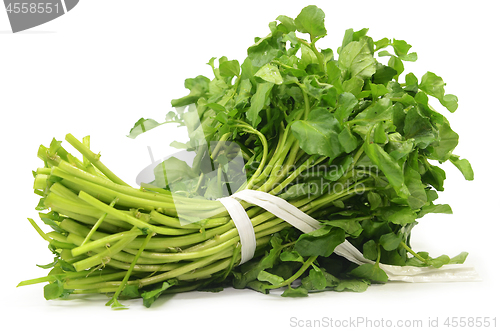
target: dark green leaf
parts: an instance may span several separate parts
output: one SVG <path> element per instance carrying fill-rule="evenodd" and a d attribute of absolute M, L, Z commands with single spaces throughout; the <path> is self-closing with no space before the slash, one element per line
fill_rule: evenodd
<path fill-rule="evenodd" d="M 402 233 L 396 234 L 392 232 L 390 232 L 390 233 L 382 235 L 379 242 L 386 251 L 391 251 L 397 249 L 402 241 L 403 235 Z"/>
<path fill-rule="evenodd" d="M 327 257 L 331 255 L 336 247 L 345 240 L 345 234 L 344 230 L 336 227 L 324 227 L 320 229 L 300 236 L 295 245 L 295 250 L 302 256 L 323 256 Z"/>
<path fill-rule="evenodd" d="M 378 250 L 377 245 L 374 240 L 369 240 L 363 244 L 363 257 L 365 257 L 367 259 L 375 261 L 377 259 L 378 255 Z"/>
<path fill-rule="evenodd" d="M 294 122 L 291 127 L 294 136 L 298 139 L 300 147 L 306 152 L 311 155 L 318 154 L 334 158 L 341 154 L 343 150 L 338 138 L 340 131 L 340 126 L 336 118 L 327 110 L 323 108 L 317 108 L 312 110 L 307 120 L 302 120 Z"/>
<path fill-rule="evenodd" d="M 366 279 L 371 281 L 381 283 L 385 283 L 388 281 L 388 277 L 386 273 L 376 264 L 367 263 L 357 267 L 349 273 L 354 276 L 362 279 Z"/>

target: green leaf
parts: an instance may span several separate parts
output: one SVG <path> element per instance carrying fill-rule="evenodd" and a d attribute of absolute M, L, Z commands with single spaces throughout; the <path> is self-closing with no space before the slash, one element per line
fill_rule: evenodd
<path fill-rule="evenodd" d="M 280 295 L 283 297 L 307 297 L 308 295 L 308 290 L 300 286 L 295 288 L 289 287 Z"/>
<path fill-rule="evenodd" d="M 262 109 L 269 104 L 269 96 L 274 84 L 267 82 L 257 84 L 257 89 L 255 93 L 251 98 L 250 107 L 246 113 L 247 118 L 249 119 L 253 127 L 257 127 L 257 125 L 261 122 L 261 118 L 259 114 Z"/>
<path fill-rule="evenodd" d="M 327 32 L 324 23 L 325 14 L 321 9 L 314 5 L 310 5 L 302 9 L 298 16 L 294 20 L 296 28 L 300 32 L 309 34 L 312 40 L 317 37 L 323 36 L 327 34 Z"/>
<path fill-rule="evenodd" d="M 442 78 L 431 72 L 426 72 L 422 77 L 421 82 L 419 88 L 426 93 L 438 99 L 442 105 L 446 107 L 450 112 L 454 112 L 458 107 L 458 98 L 454 95 L 445 95 L 445 90 L 444 88 L 445 84 Z"/>
<path fill-rule="evenodd" d="M 333 164 L 323 176 L 326 179 L 333 182 L 336 181 L 344 175 L 351 165 L 353 161 L 353 157 L 352 155 L 348 155 Z"/>
<path fill-rule="evenodd" d="M 407 166 L 405 169 L 404 177 L 405 179 L 405 184 L 408 188 L 410 195 L 408 198 L 408 204 L 411 208 L 415 210 L 420 208 L 427 203 L 427 195 L 425 190 L 425 186 L 426 185 L 422 184 L 420 173 L 412 168 Z"/>
<path fill-rule="evenodd" d="M 460 170 L 466 180 L 470 181 L 474 180 L 474 173 L 471 165 L 467 159 L 460 159 L 460 157 L 456 155 L 452 155 L 449 159 L 452 164 L 455 165 L 456 168 Z"/>
<path fill-rule="evenodd" d="M 379 241 L 383 248 L 387 251 L 391 251 L 397 249 L 402 241 L 403 237 L 403 233 L 396 234 L 392 232 L 391 232 L 381 236 Z"/>
<path fill-rule="evenodd" d="M 63 283 L 59 280 L 57 280 L 54 282 L 44 286 L 44 296 L 46 300 L 51 300 L 59 298 L 63 295 L 64 291 Z"/>
<path fill-rule="evenodd" d="M 265 81 L 278 85 L 283 83 L 283 79 L 277 67 L 268 63 L 259 69 L 255 75 L 255 76 L 259 77 Z"/>
<path fill-rule="evenodd" d="M 436 268 L 439 268 L 446 264 L 447 264 L 452 260 L 446 255 L 442 255 L 436 258 L 429 259 L 428 262 L 430 265 Z"/>
<path fill-rule="evenodd" d="M 282 240 L 280 237 L 275 235 L 271 239 L 272 249 L 266 252 L 264 256 L 258 262 L 253 265 L 250 265 L 248 270 L 247 270 L 241 275 L 236 274 L 233 282 L 233 286 L 238 289 L 244 288 L 251 282 L 257 280 L 258 275 L 262 271 L 273 267 L 280 255 L 282 248 L 281 244 Z"/>
<path fill-rule="evenodd" d="M 379 264 L 373 264 L 367 263 L 357 267 L 349 273 L 354 276 L 362 279 L 366 279 L 371 281 L 381 283 L 385 283 L 388 281 L 388 277 L 386 273 L 377 265 Z"/>
<path fill-rule="evenodd" d="M 417 217 L 416 213 L 410 207 L 404 206 L 391 206 L 389 207 L 384 207 L 379 209 L 379 216 L 383 219 L 394 224 L 403 225 L 409 224 L 414 222 Z"/>
<path fill-rule="evenodd" d="M 391 43 L 396 54 L 396 55 L 400 57 L 404 55 L 407 55 L 409 50 L 412 46 L 407 43 L 403 40 L 398 40 L 394 39 Z"/>
<path fill-rule="evenodd" d="M 346 126 L 342 130 L 338 137 L 340 143 L 342 147 L 346 153 L 350 153 L 356 149 L 358 145 L 358 141 L 356 137 L 351 133 L 350 129 Z"/>
<path fill-rule="evenodd" d="M 299 146 L 307 153 L 311 155 L 318 154 L 334 158 L 340 155 L 343 151 L 338 136 L 341 130 L 338 121 L 329 111 L 324 108 L 315 108 L 309 115 L 307 120 L 302 120 L 294 122 L 291 127 L 292 132 L 299 142 Z"/>
<path fill-rule="evenodd" d="M 312 289 L 321 291 L 322 290 L 327 286 L 327 281 L 323 271 L 314 265 L 313 264 L 313 268 L 309 270 L 309 279 L 311 283 L 312 287 Z"/>
<path fill-rule="evenodd" d="M 404 131 L 406 139 L 414 139 L 416 145 L 421 148 L 426 148 L 430 144 L 436 140 L 438 133 L 434 128 L 430 121 L 426 116 L 422 114 L 418 107 L 412 107 L 408 110 L 404 125 Z"/>
<path fill-rule="evenodd" d="M 451 207 L 447 204 L 435 204 L 431 203 L 428 205 L 426 205 L 422 207 L 417 216 L 417 218 L 420 218 L 427 214 L 432 213 L 451 214 L 453 213 Z"/>
<path fill-rule="evenodd" d="M 334 289 L 334 290 L 339 292 L 344 291 L 359 292 L 363 292 L 367 290 L 369 285 L 369 283 L 363 280 L 353 279 L 342 279 Z"/>
<path fill-rule="evenodd" d="M 363 257 L 370 260 L 376 260 L 378 256 L 378 250 L 377 245 L 374 240 L 369 240 L 363 244 Z"/>
<path fill-rule="evenodd" d="M 219 64 L 219 72 L 221 76 L 228 77 L 239 76 L 240 72 L 240 65 L 238 61 L 236 60 L 231 60 L 229 61 L 225 61 Z"/>
<path fill-rule="evenodd" d="M 461 252 L 460 254 L 450 259 L 449 263 L 447 264 L 463 264 L 465 261 L 468 255 L 468 253 L 466 252 Z"/>
<path fill-rule="evenodd" d="M 404 177 L 402 169 L 399 165 L 382 147 L 377 144 L 365 141 L 364 148 L 366 154 L 375 165 L 381 170 L 388 180 L 391 185 L 396 191 L 400 196 L 405 198 L 409 196 L 409 191 L 404 182 Z"/>
<path fill-rule="evenodd" d="M 356 106 L 358 102 L 357 98 L 351 93 L 346 92 L 339 95 L 338 100 L 338 108 L 335 110 L 334 115 L 336 119 L 337 119 L 339 123 L 344 123 L 348 118 L 351 114 L 353 110 Z"/>
<path fill-rule="evenodd" d="M 260 281 L 264 282 L 268 282 L 273 285 L 278 285 L 284 282 L 284 279 L 281 277 L 270 273 L 264 270 L 261 270 L 256 278 Z"/>
<path fill-rule="evenodd" d="M 382 201 L 381 197 L 378 193 L 371 191 L 367 194 L 367 196 L 370 206 L 370 210 L 374 210 L 378 208 L 381 205 Z"/>
<path fill-rule="evenodd" d="M 358 77 L 362 79 L 370 78 L 376 71 L 376 62 L 369 46 L 367 38 L 364 38 L 360 41 L 353 41 L 343 48 L 339 56 L 339 68 L 347 72 L 344 76 L 349 78 L 352 77 Z"/>
<path fill-rule="evenodd" d="M 296 31 L 296 27 L 293 18 L 283 15 L 279 15 L 276 20 L 280 21 L 286 28 L 288 32 L 292 32 Z"/>
<path fill-rule="evenodd" d="M 141 295 L 143 299 L 143 305 L 148 308 L 151 307 L 152 303 L 158 299 L 159 297 L 164 291 L 177 284 L 179 282 L 175 279 L 173 279 L 162 283 L 161 286 L 155 289 L 150 291 L 144 292 Z"/>
<path fill-rule="evenodd" d="M 209 84 L 211 80 L 204 76 L 200 75 L 194 78 L 189 78 L 185 80 L 185 87 L 191 91 L 187 96 L 177 99 L 172 99 L 171 103 L 173 107 L 180 107 L 185 106 L 196 103 L 198 99 L 205 95 L 205 94 L 209 89 Z"/>
<path fill-rule="evenodd" d="M 328 227 L 328 226 L 300 236 L 295 245 L 295 249 L 302 257 L 311 256 L 322 256 L 327 257 L 331 255 L 336 247 L 345 240 L 345 234 L 344 230 L 336 227 Z"/>
<path fill-rule="evenodd" d="M 304 262 L 303 258 L 298 252 L 294 251 L 283 251 L 280 255 L 280 259 L 285 262 Z"/>

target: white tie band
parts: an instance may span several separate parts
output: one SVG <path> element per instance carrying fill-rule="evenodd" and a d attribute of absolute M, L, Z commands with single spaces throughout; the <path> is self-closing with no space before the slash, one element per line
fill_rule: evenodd
<path fill-rule="evenodd" d="M 245 210 L 238 200 L 242 200 L 263 208 L 304 233 L 308 233 L 318 229 L 323 225 L 319 222 L 285 200 L 265 192 L 252 190 L 243 190 L 228 197 L 217 199 L 224 205 L 232 219 L 239 233 L 241 246 L 241 260 L 240 265 L 248 261 L 253 257 L 256 247 L 256 241 L 253 226 Z M 407 282 L 441 282 L 464 281 L 476 281 L 481 280 L 474 268 L 458 264 L 446 265 L 439 268 L 429 267 L 397 266 L 379 263 L 379 267 L 387 274 L 389 280 Z M 364 258 L 362 253 L 346 240 L 335 248 L 334 253 L 345 258 L 350 261 L 359 265 L 367 263 L 375 264 L 375 262 Z"/>

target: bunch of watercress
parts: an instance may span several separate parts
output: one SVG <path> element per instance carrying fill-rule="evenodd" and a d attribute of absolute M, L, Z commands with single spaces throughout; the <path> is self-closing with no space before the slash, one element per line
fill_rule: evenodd
<path fill-rule="evenodd" d="M 435 101 L 452 113 L 458 108 L 458 97 L 445 93 L 443 79 L 430 71 L 419 79 L 412 73 L 404 73 L 404 61 L 417 61 L 417 56 L 406 41 L 386 38 L 375 41 L 367 35 L 368 29 L 357 31 L 347 30 L 339 48 L 318 49 L 317 42 L 326 35 L 323 10 L 308 5 L 295 19 L 282 15 L 269 24 L 270 33 L 248 48 L 248 56 L 242 63 L 222 57 L 208 61 L 215 77 L 198 76 L 184 81 L 190 94 L 171 101 L 176 110 L 169 112 L 164 122 L 141 118 L 130 131 L 131 138 L 166 123 L 176 123 L 187 128 L 190 141 L 172 144 L 197 154 L 192 165 L 173 157 L 156 166 L 154 181 L 139 188 L 130 187 L 109 170 L 89 148 L 88 136 L 81 142 L 70 134 L 65 139 L 83 155 L 81 160 L 68 153 L 56 139 L 38 152 L 45 165 L 35 172 L 35 192 L 42 196 L 39 206 L 41 220 L 54 229 L 46 234 L 30 219 L 55 255 L 54 262 L 40 267 L 52 269 L 47 277 L 22 282 L 21 285 L 49 282 L 44 288 L 45 298 L 52 299 L 83 293 L 110 293 L 112 307 L 122 307 L 117 299 L 142 297 L 147 307 L 162 294 L 196 290 L 218 291 L 227 286 L 252 289 L 265 293 L 273 289 L 284 288 L 283 296 L 304 296 L 317 291 L 364 291 L 370 283 L 387 283 L 388 277 L 378 264 L 440 267 L 445 264 L 464 262 L 467 252 L 450 259 L 446 254 L 432 259 L 428 253 L 412 251 L 409 234 L 420 218 L 429 213 L 452 213 L 449 205 L 435 203 L 446 176 L 439 164 L 449 161 L 470 181 L 474 177 L 469 161 L 453 154 L 459 138 L 445 117 L 430 105 Z M 238 233 L 226 210 L 216 198 L 230 194 L 243 173 L 245 178 L 237 188 L 263 191 L 280 197 L 321 222 L 323 226 L 312 233 L 303 233 L 260 207 L 242 202 L 252 222 L 257 240 L 257 249 L 253 259 L 241 265 Z M 334 249 L 347 239 L 374 263 L 358 265 L 334 254 Z M 243 172 L 236 171 L 227 164 L 237 154 L 244 160 Z M 227 143 L 236 145 L 236 149 L 223 147 Z"/>

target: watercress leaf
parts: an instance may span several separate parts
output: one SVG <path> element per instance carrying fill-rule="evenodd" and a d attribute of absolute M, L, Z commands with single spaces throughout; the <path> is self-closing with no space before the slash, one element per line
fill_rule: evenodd
<path fill-rule="evenodd" d="M 280 255 L 280 259 L 285 262 L 304 262 L 303 258 L 300 254 L 295 251 L 283 251 Z"/>
<path fill-rule="evenodd" d="M 269 96 L 274 84 L 269 82 L 266 82 L 257 84 L 257 89 L 255 93 L 251 98 L 250 107 L 246 113 L 247 118 L 249 119 L 253 127 L 257 127 L 257 126 L 262 120 L 259 114 L 262 109 L 269 104 L 270 100 L 269 101 Z"/>
<path fill-rule="evenodd" d="M 391 232 L 381 236 L 379 241 L 383 248 L 387 251 L 391 251 L 397 249 L 403 238 L 403 233 L 396 234 L 392 232 Z"/>
<path fill-rule="evenodd" d="M 334 227 L 338 227 L 342 229 L 351 237 L 356 237 L 360 235 L 360 234 L 363 230 L 359 222 L 353 219 L 336 219 L 332 220 L 329 220 L 321 221 L 325 224 Z"/>
<path fill-rule="evenodd" d="M 268 282 L 273 285 L 278 285 L 284 282 L 284 279 L 281 277 L 270 273 L 264 270 L 261 270 L 258 275 L 257 278 L 259 281 L 264 282 Z"/>
<path fill-rule="evenodd" d="M 304 33 L 308 33 L 312 40 L 317 37 L 323 36 L 327 34 L 327 31 L 325 27 L 324 22 L 325 14 L 321 9 L 314 5 L 309 5 L 301 10 L 301 11 L 294 21 L 296 27 L 298 31 Z"/>
<path fill-rule="evenodd" d="M 447 264 L 451 261 L 450 260 L 449 256 L 445 255 L 442 255 L 436 258 L 429 259 L 428 262 L 430 265 L 436 268 L 439 268 L 446 264 Z"/>
<path fill-rule="evenodd" d="M 365 141 L 364 148 L 365 153 L 370 159 L 383 173 L 388 180 L 391 185 L 396 191 L 398 195 L 404 198 L 408 197 L 409 193 L 408 189 L 404 182 L 404 175 L 402 170 L 400 166 L 382 147 L 375 143 L 370 143 L 369 141 Z"/>
<path fill-rule="evenodd" d="M 427 203 L 427 195 L 425 189 L 425 185 L 422 183 L 420 174 L 416 170 L 412 168 L 407 166 L 404 173 L 405 183 L 409 190 L 410 194 L 408 198 L 408 204 L 411 208 L 415 210 L 420 208 Z"/>
<path fill-rule="evenodd" d="M 309 276 L 313 290 L 318 290 L 320 291 L 324 289 L 327 285 L 327 281 L 323 271 L 314 265 L 313 264 L 313 268 L 309 270 Z"/>
<path fill-rule="evenodd" d="M 461 253 L 454 257 L 449 260 L 448 264 L 463 264 L 465 261 L 468 255 L 468 253 L 466 252 L 461 252 Z"/>
<path fill-rule="evenodd" d="M 368 38 L 365 37 L 358 41 L 351 42 L 343 48 L 339 56 L 338 65 L 339 63 L 339 68 L 345 72 L 343 76 L 347 78 L 356 77 L 363 79 L 370 78 L 376 71 L 376 61 L 374 58 L 368 43 Z"/>
<path fill-rule="evenodd" d="M 358 76 L 354 76 L 349 79 L 344 81 L 341 86 L 342 91 L 350 93 L 354 95 L 358 98 L 360 94 L 362 91 L 364 84 L 364 80 Z"/>
<path fill-rule="evenodd" d="M 453 213 L 451 207 L 447 204 L 437 204 L 429 203 L 428 205 L 424 205 L 418 213 L 417 218 L 421 218 L 427 214 L 432 213 L 451 214 Z"/>
<path fill-rule="evenodd" d="M 346 125 L 342 130 L 338 138 L 340 143 L 342 147 L 346 153 L 350 153 L 356 149 L 358 145 L 358 141 L 356 137 L 351 133 L 350 129 Z"/>
<path fill-rule="evenodd" d="M 170 104 L 174 107 L 181 107 L 189 105 L 194 103 L 198 101 L 198 99 L 205 95 L 209 88 L 210 79 L 204 76 L 200 75 L 194 78 L 189 78 L 185 80 L 185 87 L 190 90 L 189 94 L 187 96 L 177 99 L 173 99 Z"/>
<path fill-rule="evenodd" d="M 406 55 L 412 46 L 405 42 L 407 41 L 394 39 L 391 44 L 397 56 L 401 57 L 402 55 Z"/>
<path fill-rule="evenodd" d="M 397 76 L 396 74 L 395 78 L 397 80 L 399 76 L 400 75 L 404 72 L 404 65 L 402 61 L 399 57 L 393 56 L 391 56 L 387 64 L 397 72 Z"/>
<path fill-rule="evenodd" d="M 272 248 L 268 251 L 265 254 L 257 263 L 248 266 L 248 270 L 245 270 L 243 274 L 240 275 L 233 280 L 233 286 L 238 289 L 244 288 L 251 282 L 257 280 L 258 275 L 262 271 L 273 267 L 278 259 L 279 259 L 282 248 L 281 244 L 282 240 L 280 237 L 275 235 L 271 238 L 271 242 Z"/>
<path fill-rule="evenodd" d="M 416 52 L 412 52 L 412 53 L 404 55 L 399 56 L 400 59 L 404 61 L 413 62 L 417 61 L 418 57 Z"/>
<path fill-rule="evenodd" d="M 389 82 L 397 75 L 397 71 L 391 67 L 383 65 L 383 64 L 377 62 L 376 65 L 376 70 L 372 78 L 374 84 L 381 84 L 385 85 Z"/>
<path fill-rule="evenodd" d="M 450 158 L 451 154 L 458 144 L 459 138 L 458 134 L 452 130 L 447 120 L 441 125 L 439 125 L 439 140 L 433 144 L 432 149 L 431 158 L 443 162 Z"/>
<path fill-rule="evenodd" d="M 355 268 L 355 269 L 351 270 L 350 274 L 354 276 L 362 279 L 366 279 L 371 281 L 381 283 L 385 283 L 388 281 L 388 277 L 386 273 L 376 264 L 366 263 Z"/>
<path fill-rule="evenodd" d="M 474 173 L 472 167 L 470 163 L 467 159 L 460 158 L 459 156 L 455 155 L 451 155 L 449 159 L 451 163 L 457 167 L 463 175 L 466 180 L 472 181 L 474 178 Z"/>
<path fill-rule="evenodd" d="M 438 133 L 433 126 L 428 118 L 420 111 L 418 107 L 411 106 L 407 112 L 404 127 L 405 139 L 413 139 L 416 145 L 421 148 L 426 148 L 430 144 L 436 140 Z"/>
<path fill-rule="evenodd" d="M 337 181 L 342 175 L 344 175 L 347 170 L 351 165 L 353 161 L 353 156 L 351 155 L 347 155 L 337 162 L 333 164 L 328 168 L 327 172 L 324 173 L 323 178 L 333 182 L 333 181 Z"/>
<path fill-rule="evenodd" d="M 337 120 L 326 108 L 316 108 L 311 111 L 307 120 L 302 120 L 294 122 L 291 127 L 292 132 L 299 142 L 299 146 L 307 153 L 311 155 L 318 154 L 334 158 L 340 155 L 344 151 L 338 139 L 338 136 L 341 130 Z"/>
<path fill-rule="evenodd" d="M 269 64 L 266 64 L 258 70 L 255 74 L 255 76 L 259 77 L 265 81 L 278 85 L 283 83 L 283 79 L 277 67 L 268 63 Z"/>
<path fill-rule="evenodd" d="M 391 223 L 400 225 L 404 225 L 415 222 L 415 220 L 417 217 L 416 212 L 409 207 L 405 206 L 392 206 L 386 207 L 381 208 L 379 216 L 383 219 Z"/>
<path fill-rule="evenodd" d="M 370 210 L 374 210 L 376 209 L 381 205 L 382 201 L 382 199 L 381 197 L 378 193 L 371 191 L 369 193 L 368 191 L 367 198 L 368 199 L 370 206 Z"/>
<path fill-rule="evenodd" d="M 426 72 L 421 79 L 421 83 L 419 84 L 419 88 L 426 93 L 438 99 L 442 105 L 446 107 L 450 112 L 454 112 L 458 107 L 458 98 L 454 95 L 445 95 L 445 90 L 444 88 L 445 84 L 442 78 L 431 72 Z"/>
<path fill-rule="evenodd" d="M 302 257 L 311 256 L 322 256 L 327 257 L 331 255 L 336 247 L 345 240 L 345 234 L 344 230 L 336 227 L 323 227 L 323 228 L 300 236 L 295 245 L 295 249 Z"/>
<path fill-rule="evenodd" d="M 378 256 L 378 252 L 377 245 L 374 240 L 369 240 L 363 244 L 363 257 L 370 260 L 376 260 Z"/>
<path fill-rule="evenodd" d="M 177 284 L 179 282 L 175 279 L 173 279 L 168 281 L 164 282 L 160 286 L 153 290 L 144 292 L 141 295 L 143 299 L 143 305 L 148 308 L 155 302 L 164 291 L 173 286 Z"/>
<path fill-rule="evenodd" d="M 51 283 L 44 286 L 44 298 L 47 300 L 51 300 L 59 298 L 63 295 L 64 291 L 64 287 L 62 282 L 58 279 L 57 280 Z"/>
<path fill-rule="evenodd" d="M 219 64 L 219 72 L 221 76 L 228 77 L 239 76 L 240 72 L 240 65 L 238 61 L 236 60 L 231 60 L 229 61 L 225 61 Z"/>
<path fill-rule="evenodd" d="M 338 100 L 338 106 L 335 111 L 334 114 L 335 118 L 343 125 L 344 121 L 346 121 L 351 114 L 353 110 L 356 106 L 358 102 L 357 98 L 351 93 L 346 92 L 339 95 Z"/>
<path fill-rule="evenodd" d="M 296 288 L 290 287 L 286 288 L 284 292 L 280 295 L 283 297 L 307 297 L 308 295 L 308 290 L 300 286 L 298 287 L 294 287 Z"/>
<path fill-rule="evenodd" d="M 367 290 L 370 283 L 364 280 L 354 279 L 341 279 L 338 284 L 334 287 L 334 291 L 340 292 L 344 291 L 359 292 L 363 292 Z"/>
<path fill-rule="evenodd" d="M 276 20 L 280 21 L 286 28 L 288 32 L 292 32 L 296 31 L 296 27 L 295 24 L 294 19 L 284 15 L 279 15 Z"/>
<path fill-rule="evenodd" d="M 162 125 L 156 121 L 152 119 L 148 119 L 140 118 L 134 125 L 127 136 L 128 137 L 133 139 L 137 137 L 137 136 L 150 130 L 160 125 Z"/>
<path fill-rule="evenodd" d="M 446 174 L 444 170 L 437 166 L 433 165 L 428 165 L 426 171 L 422 176 L 422 181 L 431 185 L 438 191 L 444 191 L 444 181 L 446 178 Z"/>
<path fill-rule="evenodd" d="M 390 44 L 390 40 L 387 38 L 383 38 L 379 40 L 374 42 L 375 47 L 375 51 L 377 51 L 384 48 L 388 47 Z"/>

